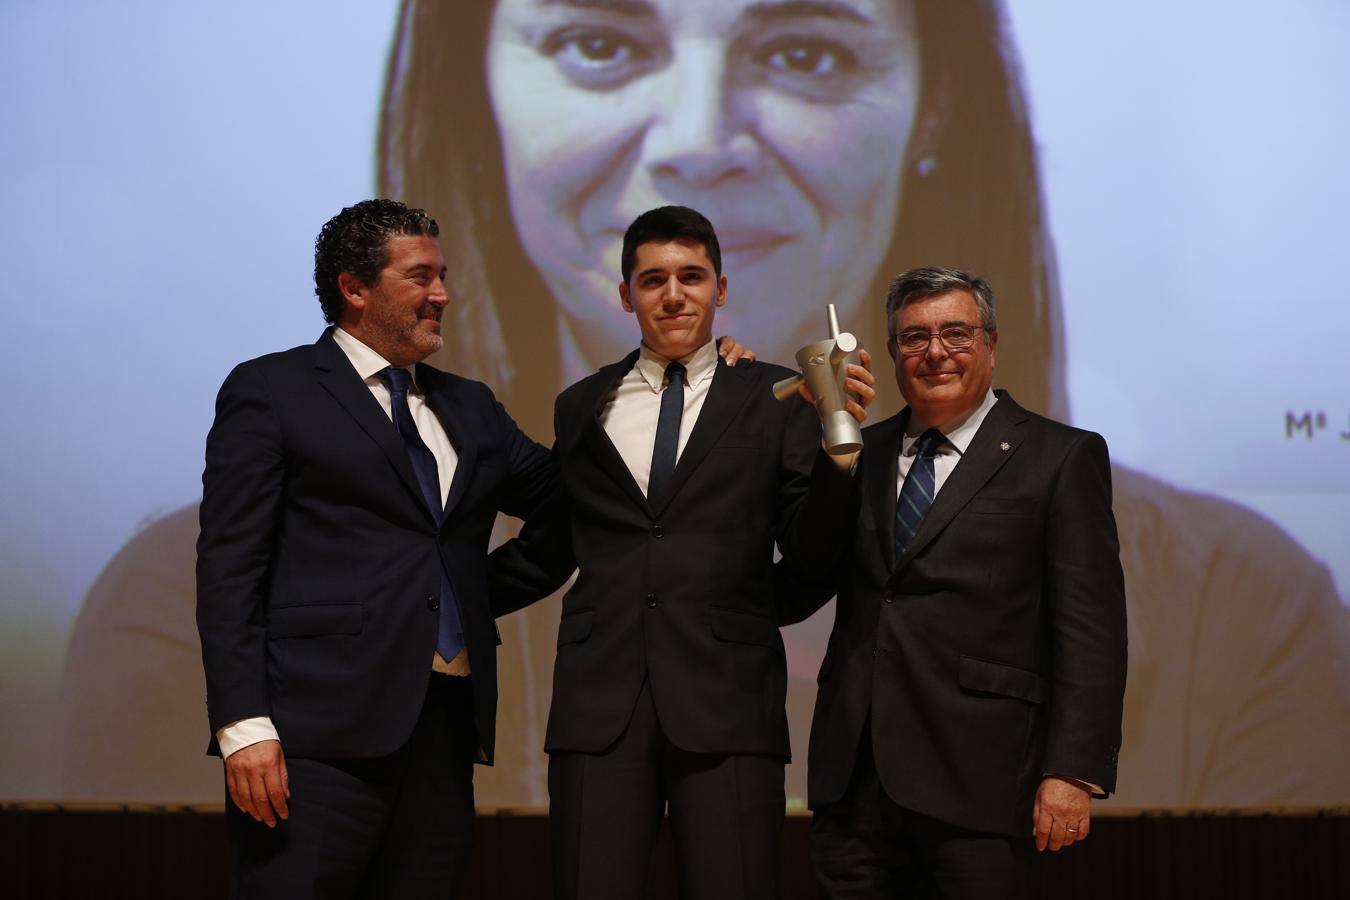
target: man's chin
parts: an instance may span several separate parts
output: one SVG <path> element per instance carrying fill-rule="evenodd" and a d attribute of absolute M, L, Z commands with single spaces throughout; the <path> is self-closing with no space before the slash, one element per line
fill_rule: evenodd
<path fill-rule="evenodd" d="M 649 336 L 644 334 L 644 341 L 650 349 L 668 359 L 680 359 L 694 352 L 710 341 L 712 337 L 682 329 L 668 332 L 659 332 Z"/>
<path fill-rule="evenodd" d="M 418 337 L 416 344 L 417 349 L 420 354 L 419 361 L 441 350 L 444 344 L 443 338 L 438 334 L 423 334 Z"/>

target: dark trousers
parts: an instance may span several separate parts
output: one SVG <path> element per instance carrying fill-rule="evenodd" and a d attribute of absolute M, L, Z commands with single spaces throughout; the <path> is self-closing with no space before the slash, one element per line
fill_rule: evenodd
<path fill-rule="evenodd" d="M 673 745 L 662 732 L 648 684 L 644 683 L 631 719 L 623 735 L 604 754 L 552 753 L 549 768 L 550 813 L 555 898 L 632 900 L 650 895 L 653 853 L 663 812 L 668 804 L 681 897 L 690 898 L 780 898 L 780 841 L 785 809 L 784 760 L 768 756 L 689 753 Z"/>
<path fill-rule="evenodd" d="M 472 842 L 474 819 L 472 768 L 477 743 L 473 721 L 470 679 L 432 674 L 427 696 L 413 733 L 403 747 L 385 758 L 351 759 L 286 758 L 291 793 L 289 819 L 270 829 L 243 813 L 227 798 L 227 823 L 233 850 L 232 898 L 443 898 L 459 896 Z"/>
<path fill-rule="evenodd" d="M 864 728 L 849 789 L 839 802 L 817 809 L 812 822 L 811 853 L 823 897 L 838 900 L 861 900 L 875 898 L 942 898 L 946 900 L 1026 899 L 1035 895 L 1041 864 L 1031 838 L 1031 820 L 1027 821 L 1027 838 L 1018 838 L 963 829 L 898 806 L 886 794 L 879 781 L 873 756 L 870 727 Z"/>

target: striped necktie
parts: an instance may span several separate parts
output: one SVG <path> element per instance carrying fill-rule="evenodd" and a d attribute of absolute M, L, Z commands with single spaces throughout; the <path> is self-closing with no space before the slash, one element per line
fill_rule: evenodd
<path fill-rule="evenodd" d="M 947 439 L 936 429 L 928 429 L 919 438 L 916 444 L 915 458 L 906 477 L 897 502 L 895 529 L 895 556 L 898 560 L 918 532 L 924 518 L 932 504 L 936 493 L 934 460 L 938 450 Z"/>

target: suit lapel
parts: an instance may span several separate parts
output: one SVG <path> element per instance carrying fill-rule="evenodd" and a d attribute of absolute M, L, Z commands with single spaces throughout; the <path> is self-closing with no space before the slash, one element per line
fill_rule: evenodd
<path fill-rule="evenodd" d="M 638 351 L 634 350 L 621 361 L 602 368 L 597 373 L 589 382 L 590 392 L 581 397 L 581 408 L 590 412 L 582 426 L 582 437 L 590 451 L 590 458 L 595 460 L 597 465 L 610 476 L 630 500 L 644 509 L 648 509 L 646 498 L 617 449 L 606 433 L 600 421 L 600 417 L 609 394 L 617 382 L 632 369 L 638 357 Z"/>
<path fill-rule="evenodd" d="M 428 517 L 432 515 L 425 502 L 402 439 L 366 384 L 359 376 L 346 355 L 333 339 L 330 328 L 315 345 L 316 362 L 315 367 L 317 381 L 357 423 L 380 448 L 416 503 Z"/>
<path fill-rule="evenodd" d="M 868 430 L 865 434 L 873 439 L 866 446 L 864 496 L 869 499 L 875 518 L 875 531 L 881 545 L 882 558 L 886 560 L 888 571 L 894 567 L 894 531 L 897 496 L 898 458 L 909 412 L 905 410 Z"/>
<path fill-rule="evenodd" d="M 465 421 L 461 398 L 453 383 L 437 370 L 425 364 L 417 364 L 418 383 L 423 389 L 425 400 L 439 420 L 458 456 L 455 472 L 448 491 L 442 521 L 447 520 L 457 504 L 466 492 L 473 475 L 478 449 L 477 435 L 472 427 Z"/>
<path fill-rule="evenodd" d="M 991 409 L 956 466 L 938 493 L 913 540 L 896 564 L 897 569 L 902 567 L 936 537 L 1017 451 L 1022 439 L 1018 426 L 1027 416 L 1006 393 L 998 392 L 999 400 Z"/>
<path fill-rule="evenodd" d="M 668 490 L 660 508 L 651 511 L 659 516 L 677 494 L 724 432 L 736 418 L 748 400 L 758 380 L 752 373 L 753 366 L 728 367 L 719 354 L 716 360 L 716 369 L 697 421 L 675 467 Z"/>

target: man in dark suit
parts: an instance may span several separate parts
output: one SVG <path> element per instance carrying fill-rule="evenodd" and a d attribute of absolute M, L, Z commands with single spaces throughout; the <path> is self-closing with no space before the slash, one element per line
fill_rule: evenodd
<path fill-rule="evenodd" d="M 807 403 L 775 400 L 771 386 L 790 371 L 761 363 L 726 368 L 711 345 L 714 313 L 728 298 L 716 234 L 705 217 L 685 207 L 664 207 L 639 216 L 624 234 L 620 293 L 623 308 L 637 317 L 641 347 L 561 393 L 555 407 L 555 449 L 563 480 L 556 520 L 542 514 L 527 524 L 520 543 L 495 556 L 493 598 L 499 615 L 531 600 L 552 583 L 531 584 L 516 551 L 541 546 L 555 577 L 579 568 L 577 581 L 564 598 L 547 741 L 556 897 L 643 897 L 658 827 L 668 804 L 681 888 L 687 897 L 778 897 L 788 731 L 784 709 L 786 668 L 771 575 L 775 543 L 806 570 L 816 562 L 824 573 L 843 548 L 838 538 L 857 511 L 852 456 L 833 457 L 822 451 L 818 418 Z M 854 365 L 848 387 L 870 401 L 871 372 Z M 864 407 L 850 399 L 850 410 L 861 421 Z"/>
<path fill-rule="evenodd" d="M 838 588 L 836 619 L 821 670 L 809 752 L 809 802 L 814 811 L 812 858 L 826 894 L 833 897 L 1019 897 L 1035 885 L 1035 848 L 1057 850 L 1088 836 L 1091 795 L 1107 796 L 1115 787 L 1126 664 L 1125 605 L 1106 446 L 1101 437 L 1024 411 L 1006 392 L 991 390 L 998 339 L 992 293 L 984 281 L 954 270 L 928 268 L 909 271 L 894 281 L 887 297 L 888 347 L 907 409 L 865 431 L 861 470 L 863 496 L 852 547 L 833 580 L 787 619 L 801 618 Z"/>
<path fill-rule="evenodd" d="M 441 345 L 440 318 L 448 300 L 435 220 L 393 201 L 373 200 L 347 208 L 327 223 L 316 241 L 314 281 L 329 327 L 317 343 L 243 362 L 225 379 L 207 444 L 197 570 L 197 618 L 206 677 L 212 751 L 224 756 L 236 897 L 454 896 L 458 891 L 473 832 L 472 763 L 493 761 L 496 633 L 486 594 L 486 546 L 497 511 L 524 518 L 550 493 L 557 476 L 547 451 L 520 432 L 486 386 L 418 363 Z"/>

